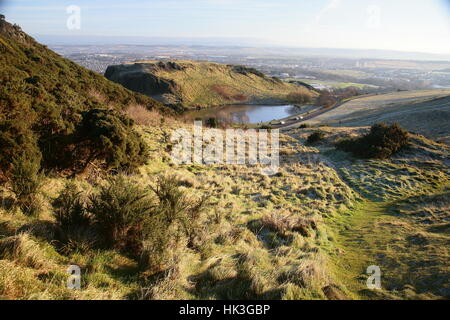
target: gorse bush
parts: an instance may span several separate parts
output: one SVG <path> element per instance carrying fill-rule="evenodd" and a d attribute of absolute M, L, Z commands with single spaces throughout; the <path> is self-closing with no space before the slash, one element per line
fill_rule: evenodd
<path fill-rule="evenodd" d="M 20 120 L 12 120 L 0 121 L 0 182 L 3 182 L 10 178 L 10 174 L 13 167 L 13 163 L 17 156 L 25 152 L 24 157 L 28 157 L 37 163 L 40 163 L 42 156 L 37 144 L 37 139 L 33 132 L 27 128 L 26 122 L 25 118 Z"/>
<path fill-rule="evenodd" d="M 211 117 L 212 118 L 208 118 L 205 122 L 205 125 L 210 128 L 218 128 L 219 124 L 219 122 L 217 118 Z"/>
<path fill-rule="evenodd" d="M 144 222 L 154 211 L 154 202 L 150 196 L 148 191 L 124 176 L 120 175 L 109 179 L 105 185 L 101 186 L 99 192 L 90 196 L 90 204 L 87 209 L 91 213 L 94 220 L 99 226 L 103 232 L 106 245 L 134 254 L 138 254 L 141 250 L 143 235 Z"/>
<path fill-rule="evenodd" d="M 29 158 L 25 153 L 13 160 L 13 165 L 11 173 L 11 191 L 15 194 L 19 208 L 21 209 L 23 213 L 30 215 L 36 214 L 40 209 L 40 203 L 38 197 L 43 181 L 43 175 L 39 173 L 40 167 L 40 158 Z"/>
<path fill-rule="evenodd" d="M 57 224 L 63 231 L 68 232 L 72 229 L 84 228 L 88 227 L 92 224 L 92 220 L 86 209 L 86 200 L 83 193 L 74 182 L 68 182 L 58 198 L 57 198 L 52 202 L 53 210 L 53 215 Z"/>
<path fill-rule="evenodd" d="M 58 197 L 52 201 L 53 211 L 53 215 L 55 219 L 57 227 L 55 231 L 55 238 L 58 251 L 63 254 L 69 254 L 73 252 L 86 252 L 102 242 L 101 236 L 99 233 L 99 229 L 94 223 L 92 217 L 87 210 L 88 198 L 85 192 L 82 192 L 75 182 L 69 181 Z"/>
<path fill-rule="evenodd" d="M 126 170 L 130 170 L 144 163 L 147 159 L 148 151 L 147 146 L 139 134 L 133 128 L 134 121 L 125 115 L 113 110 L 101 109 L 94 109 L 80 114 L 81 121 L 76 125 L 72 134 L 66 135 L 60 135 L 52 140 L 42 144 L 40 149 L 44 151 L 44 162 L 47 167 L 57 167 L 63 169 L 70 169 L 77 172 L 86 170 L 92 162 L 97 162 L 103 165 L 104 169 L 115 169 L 120 168 Z"/>
<path fill-rule="evenodd" d="M 115 111 L 108 110 L 95 109 L 82 114 L 82 121 L 76 132 L 76 140 L 78 140 L 76 151 L 76 157 L 80 159 L 84 159 L 84 168 L 93 160 L 104 160 L 108 168 L 118 168 L 131 169 L 143 164 L 146 162 L 148 155 L 148 148 L 141 136 L 137 132 L 132 129 L 133 121 L 126 116 Z"/>
<path fill-rule="evenodd" d="M 52 202 L 56 224 L 63 233 L 59 240 L 63 243 L 60 253 L 87 248 L 91 248 L 94 244 L 103 248 L 114 248 L 135 258 L 139 258 L 139 264 L 142 269 L 152 273 L 164 270 L 174 258 L 181 240 L 184 239 L 187 246 L 194 248 L 199 242 L 200 219 L 200 215 L 206 203 L 207 197 L 196 198 L 188 194 L 184 188 L 185 182 L 171 176 L 159 178 L 155 187 L 145 188 L 124 175 L 118 175 L 110 178 L 98 185 L 98 191 L 88 195 L 80 190 L 74 182 L 69 182 L 59 196 Z"/>
<path fill-rule="evenodd" d="M 169 176 L 167 177 L 159 177 L 157 186 L 153 190 L 159 201 L 157 211 L 157 215 L 161 216 L 164 219 L 165 223 L 169 225 L 176 221 L 180 222 L 183 228 L 183 231 L 189 236 L 191 236 L 195 228 L 195 222 L 204 208 L 208 197 L 206 196 L 199 198 L 192 197 L 179 187 L 185 183 L 174 176 Z"/>
<path fill-rule="evenodd" d="M 379 124 L 373 124 L 369 133 L 357 138 L 347 138 L 340 141 L 335 145 L 337 149 L 353 153 L 355 156 L 363 158 L 370 158 L 383 159 L 387 158 L 409 145 L 409 139 L 408 132 L 395 123 L 390 126 L 382 123 Z"/>
<path fill-rule="evenodd" d="M 311 93 L 307 91 L 296 91 L 298 92 L 293 92 L 289 94 L 288 93 L 287 99 L 292 103 L 309 103 L 312 101 L 312 97 L 313 98 Z"/>
<path fill-rule="evenodd" d="M 307 143 L 312 144 L 313 144 L 317 143 L 321 141 L 325 138 L 326 134 L 324 131 L 320 130 L 317 130 L 310 134 L 307 139 Z"/>
<path fill-rule="evenodd" d="M 152 188 L 158 199 L 159 203 L 157 210 L 157 214 L 161 216 L 169 225 L 174 221 L 179 218 L 183 219 L 185 218 L 184 214 L 190 206 L 190 204 L 186 195 L 179 187 L 180 181 L 176 178 L 172 176 L 167 177 L 160 177 L 155 188 Z"/>
<path fill-rule="evenodd" d="M 92 194 L 86 199 L 86 195 L 79 191 L 73 183 L 69 183 L 53 203 L 55 219 L 57 223 L 66 234 L 66 241 L 74 240 L 80 242 L 85 240 L 82 236 L 92 236 L 90 232 L 72 235 L 74 230 L 95 230 L 100 232 L 99 244 L 106 248 L 114 248 L 139 259 L 139 264 L 141 268 L 153 273 L 164 270 L 170 263 L 181 240 L 185 239 L 187 245 L 193 248 L 198 240 L 199 217 L 206 204 L 207 197 L 197 198 L 189 195 L 181 186 L 183 182 L 173 176 L 159 178 L 155 187 L 147 189 L 123 175 L 118 175 L 110 178 L 100 186 L 98 192 Z"/>
<path fill-rule="evenodd" d="M 167 264 L 170 257 L 170 249 L 174 250 L 177 246 L 181 238 L 187 238 L 188 246 L 192 246 L 195 240 L 196 232 L 199 228 L 199 217 L 206 204 L 207 197 L 197 198 L 190 197 L 179 187 L 180 181 L 174 176 L 160 177 L 156 187 L 152 188 L 158 199 L 158 205 L 155 209 L 154 214 L 147 221 L 147 226 L 145 229 L 145 236 L 144 249 L 141 255 L 140 262 L 140 267 L 154 272 L 163 270 Z"/>

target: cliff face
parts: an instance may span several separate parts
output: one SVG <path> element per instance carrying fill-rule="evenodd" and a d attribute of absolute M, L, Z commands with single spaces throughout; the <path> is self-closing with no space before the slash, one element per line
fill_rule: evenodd
<path fill-rule="evenodd" d="M 129 89 L 149 96 L 155 96 L 165 94 L 176 94 L 179 89 L 177 85 L 174 81 L 160 78 L 153 74 L 157 69 L 145 64 L 137 63 L 132 65 L 123 65 L 109 66 L 104 75 L 109 79 L 120 84 Z"/>
<path fill-rule="evenodd" d="M 276 78 L 269 77 L 254 69 L 241 66 L 220 64 L 205 62 L 184 61 L 168 62 L 145 61 L 132 64 L 117 65 L 108 67 L 105 74 L 108 79 L 121 84 L 128 89 L 144 94 L 169 105 L 181 105 L 187 108 L 242 103 L 302 103 L 307 102 L 315 96 L 315 92 L 304 86 L 286 83 Z M 305 101 L 292 101 L 293 98 L 298 100 L 299 96 Z"/>

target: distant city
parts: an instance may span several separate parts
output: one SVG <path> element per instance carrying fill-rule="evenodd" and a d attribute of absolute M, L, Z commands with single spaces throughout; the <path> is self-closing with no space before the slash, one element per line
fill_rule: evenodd
<path fill-rule="evenodd" d="M 350 57 L 334 57 L 326 55 L 326 51 L 308 55 L 304 54 L 297 54 L 296 50 L 268 48 L 225 46 L 188 46 L 104 45 L 87 45 L 81 46 L 69 45 L 49 46 L 60 54 L 79 64 L 99 73 L 104 73 L 107 67 L 111 65 L 147 60 L 171 60 L 169 59 L 207 61 L 228 64 L 239 64 L 255 68 L 271 76 L 275 76 L 287 81 L 301 81 L 306 82 L 319 89 L 334 87 L 356 86 L 362 88 L 371 88 L 404 90 L 438 88 L 450 88 L 450 61 L 439 61 L 386 59 Z"/>

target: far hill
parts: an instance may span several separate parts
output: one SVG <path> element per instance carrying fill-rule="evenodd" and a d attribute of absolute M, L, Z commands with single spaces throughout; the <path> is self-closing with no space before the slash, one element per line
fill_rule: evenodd
<path fill-rule="evenodd" d="M 94 114 L 100 118 L 105 117 L 113 122 L 119 119 L 109 114 L 116 110 L 118 117 L 122 117 L 118 111 L 137 105 L 150 110 L 164 110 L 165 115 L 171 111 L 158 102 L 143 95 L 130 91 L 115 83 L 64 58 L 40 44 L 21 30 L 19 26 L 11 24 L 0 18 L 0 170 L 0 181 L 11 167 L 11 160 L 25 150 L 35 150 L 34 156 L 28 155 L 28 158 L 38 159 L 43 156 L 44 164 L 51 162 L 56 166 L 60 165 L 63 158 L 69 155 L 76 157 L 74 143 L 82 141 L 86 146 L 86 135 L 75 131 L 85 119 L 86 111 L 101 110 Z M 126 137 L 129 131 L 119 125 L 119 133 Z M 124 118 L 124 126 L 128 126 L 129 121 Z M 98 135 L 104 135 L 106 131 L 98 131 Z"/>
<path fill-rule="evenodd" d="M 352 100 L 331 111 L 324 113 L 308 122 L 343 127 L 354 127 L 369 126 L 374 123 L 381 122 L 391 123 L 397 122 L 406 129 L 422 134 L 428 137 L 449 143 L 450 141 L 450 132 L 448 124 L 450 120 L 450 89 L 438 89 L 434 90 L 404 91 L 364 97 Z"/>
<path fill-rule="evenodd" d="M 143 61 L 138 63 L 110 66 L 106 71 L 105 76 L 109 79 L 121 84 L 127 88 L 144 94 L 169 105 L 178 105 L 189 108 L 243 103 L 247 104 L 282 103 L 308 103 L 318 94 L 306 86 L 286 83 L 277 78 L 267 76 L 255 69 L 236 65 L 228 65 L 206 62 L 182 61 Z"/>

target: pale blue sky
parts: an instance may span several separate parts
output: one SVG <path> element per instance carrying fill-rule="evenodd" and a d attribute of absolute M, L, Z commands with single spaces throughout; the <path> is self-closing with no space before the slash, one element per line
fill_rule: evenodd
<path fill-rule="evenodd" d="M 147 0 L 69 0 L 0 0 L 0 11 L 5 14 L 8 20 L 21 25 L 25 31 L 34 35 L 85 35 L 108 36 L 188 37 L 224 37 L 253 38 L 263 40 L 270 44 L 305 47 L 384 49 L 441 53 L 450 53 L 450 1 L 446 0 Z M 68 30 L 66 26 L 68 15 L 65 8 L 70 5 L 78 5 L 81 9 L 81 30 Z"/>

